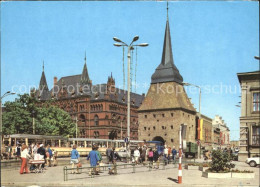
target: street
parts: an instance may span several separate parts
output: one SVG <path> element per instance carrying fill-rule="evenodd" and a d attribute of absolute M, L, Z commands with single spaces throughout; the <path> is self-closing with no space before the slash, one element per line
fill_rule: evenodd
<path fill-rule="evenodd" d="M 92 178 L 88 175 L 88 170 L 84 169 L 81 174 L 68 174 L 68 181 L 64 181 L 63 168 L 65 166 L 49 167 L 42 173 L 33 174 L 35 173 L 19 175 L 19 168 L 12 170 L 2 168 L 1 174 L 2 186 L 30 186 L 34 185 L 43 187 L 44 186 L 171 186 L 175 185 L 184 186 L 259 186 L 259 167 L 251 167 L 242 162 L 234 162 L 239 170 L 251 170 L 255 172 L 255 179 L 237 179 L 233 178 L 227 179 L 211 179 L 202 177 L 202 172 L 198 170 L 189 170 L 183 169 L 182 185 L 177 183 L 178 173 L 178 165 L 168 164 L 164 170 L 161 164 L 159 170 L 153 168 L 151 172 L 147 166 L 137 166 L 134 174 L 131 166 L 124 169 L 118 168 L 118 175 L 109 175 L 107 170 L 103 171 L 99 175 Z M 83 167 L 88 167 L 90 163 L 83 162 Z M 66 166 L 70 169 L 70 164 Z M 121 165 L 121 162 L 117 163 Z"/>

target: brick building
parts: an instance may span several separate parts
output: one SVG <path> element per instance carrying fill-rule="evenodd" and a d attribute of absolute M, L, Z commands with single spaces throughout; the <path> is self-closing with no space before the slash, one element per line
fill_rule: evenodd
<path fill-rule="evenodd" d="M 87 138 L 91 138 L 108 139 L 111 132 L 116 133 L 118 139 L 124 138 L 127 134 L 127 91 L 117 88 L 116 89 L 115 80 L 112 75 L 108 77 L 107 84 L 102 84 L 92 85 L 92 82 L 89 77 L 86 62 L 86 55 L 85 58 L 85 62 L 82 73 L 77 75 L 62 77 L 58 80 L 55 76 L 53 88 L 49 91 L 44 71 L 44 67 L 42 74 L 38 90 L 34 94 L 38 100 L 44 102 L 52 100 L 52 103 L 70 114 L 78 128 L 78 137 Z M 136 140 L 138 139 L 138 119 L 137 110 L 142 102 L 145 95 L 142 95 L 131 93 L 131 104 L 130 133 L 131 139 Z"/>
<path fill-rule="evenodd" d="M 202 139 L 200 140 L 201 144 L 201 146 L 205 147 L 207 150 L 207 148 L 212 146 L 213 142 L 212 131 L 213 131 L 212 124 L 212 119 L 205 115 L 201 114 L 201 119 L 203 120 L 202 135 Z M 196 131 L 196 140 L 198 136 L 198 134 L 197 136 L 198 131 Z M 197 127 L 198 125 L 198 116 L 196 121 L 197 123 Z"/>
<path fill-rule="evenodd" d="M 196 111 L 192 105 L 183 87 L 183 79 L 174 63 L 173 58 L 169 25 L 168 16 L 167 17 L 162 56 L 161 62 L 155 71 L 151 78 L 151 84 L 146 96 L 138 111 L 139 127 L 139 140 L 155 140 L 164 142 L 168 145 L 178 147 L 179 143 L 179 133 L 180 125 L 183 123 L 187 125 L 186 140 L 188 142 L 190 141 L 195 142 L 196 116 Z"/>

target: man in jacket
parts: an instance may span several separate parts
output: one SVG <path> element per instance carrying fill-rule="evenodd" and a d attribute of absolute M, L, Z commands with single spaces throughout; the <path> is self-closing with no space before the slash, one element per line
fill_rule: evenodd
<path fill-rule="evenodd" d="M 95 150 L 96 150 L 96 148 L 94 145 L 92 148 L 92 151 L 90 151 L 88 156 L 87 159 L 88 160 L 90 160 L 90 164 L 92 168 L 93 167 L 90 172 L 90 176 L 93 171 L 95 175 L 99 175 L 97 172 L 96 168 L 98 160 L 99 160 L 97 153 Z"/>

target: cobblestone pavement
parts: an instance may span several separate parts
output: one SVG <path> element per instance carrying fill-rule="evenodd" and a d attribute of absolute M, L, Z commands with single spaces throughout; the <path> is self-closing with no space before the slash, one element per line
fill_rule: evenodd
<path fill-rule="evenodd" d="M 118 175 L 109 175 L 107 169 L 93 178 L 90 177 L 87 169 L 83 169 L 81 174 L 68 174 L 68 181 L 64 181 L 63 168 L 64 166 L 49 167 L 42 173 L 19 174 L 19 168 L 13 169 L 11 170 L 2 168 L 1 173 L 1 186 L 23 186 L 34 187 L 38 186 L 42 187 L 49 186 L 176 186 L 174 185 L 183 186 L 222 186 L 220 187 L 229 186 L 259 186 L 259 167 L 250 167 L 245 163 L 239 162 L 235 162 L 236 168 L 244 170 L 253 170 L 256 174 L 254 179 L 237 179 L 233 178 L 227 179 L 211 179 L 202 177 L 202 172 L 198 170 L 189 170 L 183 169 L 183 175 L 182 184 L 177 184 L 178 174 L 178 164 L 174 165 L 170 164 L 165 167 L 165 170 L 161 165 L 159 169 L 153 169 L 150 172 L 148 167 L 138 165 L 134 174 L 133 172 L 133 168 L 129 166 L 126 168 L 123 167 L 118 169 Z M 89 163 L 83 162 L 83 167 L 88 167 Z M 67 168 L 70 168 L 69 164 Z"/>

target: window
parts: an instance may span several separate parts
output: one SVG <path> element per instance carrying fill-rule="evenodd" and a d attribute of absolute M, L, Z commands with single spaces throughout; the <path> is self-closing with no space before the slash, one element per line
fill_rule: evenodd
<path fill-rule="evenodd" d="M 144 130 L 146 130 L 146 127 L 144 127 Z"/>
<path fill-rule="evenodd" d="M 95 114 L 94 121 L 95 126 L 98 126 L 99 124 L 99 117 L 96 115 Z"/>
<path fill-rule="evenodd" d="M 174 141 L 172 138 L 171 140 L 172 144 Z"/>
<path fill-rule="evenodd" d="M 145 115 L 145 118 L 147 118 L 147 115 Z"/>
<path fill-rule="evenodd" d="M 171 125 L 171 129 L 173 129 L 173 125 Z"/>
<path fill-rule="evenodd" d="M 259 140 L 260 132 L 260 126 L 252 126 L 252 132 L 253 130 L 252 135 L 252 145 L 257 146 L 259 146 L 260 144 L 260 138 Z"/>
<path fill-rule="evenodd" d="M 173 117 L 173 115 L 175 114 L 171 113 L 171 117 Z"/>
<path fill-rule="evenodd" d="M 165 117 L 164 113 L 163 115 L 162 113 L 162 117 Z"/>
<path fill-rule="evenodd" d="M 253 111 L 260 111 L 260 93 L 253 93 Z"/>
<path fill-rule="evenodd" d="M 164 126 L 162 126 L 162 129 L 164 129 Z"/>
<path fill-rule="evenodd" d="M 153 114 L 153 117 L 156 118 L 156 116 L 157 115 Z"/>
<path fill-rule="evenodd" d="M 155 128 L 157 127 L 153 126 L 153 130 L 157 129 Z"/>

